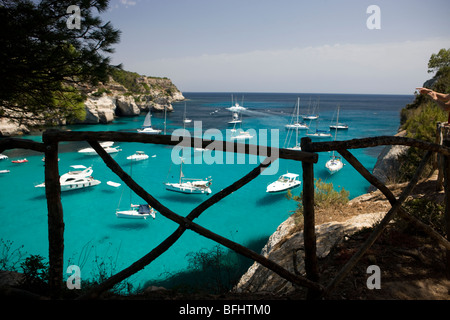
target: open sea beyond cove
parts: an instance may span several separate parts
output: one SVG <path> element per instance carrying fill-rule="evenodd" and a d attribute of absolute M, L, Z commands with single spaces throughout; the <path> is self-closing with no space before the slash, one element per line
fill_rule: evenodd
<path fill-rule="evenodd" d="M 89 146 L 86 142 L 60 144 L 60 175 L 72 170 L 71 165 L 93 166 L 93 178 L 100 180 L 101 184 L 93 187 L 62 193 L 65 227 L 65 260 L 66 266 L 73 264 L 80 266 L 82 280 L 95 278 L 103 267 L 108 272 L 118 272 L 148 253 L 174 231 L 178 225 L 157 213 L 155 219 L 138 220 L 118 219 L 115 213 L 117 209 L 129 209 L 130 202 L 138 205 L 143 201 L 127 189 L 122 181 L 109 170 L 99 156 L 82 155 L 76 151 Z M 250 143 L 268 144 L 282 148 L 294 146 L 296 135 L 284 128 L 290 123 L 298 97 L 300 99 L 300 114 L 315 110 L 319 118 L 308 123 L 312 132 L 317 129 L 329 130 L 329 125 L 336 122 L 337 107 L 340 106 L 339 121 L 348 124 L 349 129 L 337 131 L 337 140 L 396 134 L 399 126 L 399 112 L 405 105 L 413 101 L 413 95 L 294 94 L 284 93 L 240 93 L 232 95 L 236 101 L 248 109 L 242 113 L 242 129 L 254 129 L 258 135 L 267 129 L 270 138 L 272 129 L 278 129 L 278 140 L 268 141 L 257 135 Z M 266 186 L 288 171 L 302 175 L 301 162 L 280 159 L 267 170 L 269 174 L 262 175 L 207 210 L 197 219 L 197 223 L 220 235 L 247 246 L 258 252 L 280 223 L 287 219 L 296 208 L 296 202 L 285 198 L 286 193 L 266 194 Z M 0 161 L 0 170 L 11 170 L 0 175 L 0 240 L 13 242 L 13 249 L 23 245 L 22 252 L 48 257 L 47 207 L 44 189 L 34 187 L 44 181 L 43 154 L 16 149 L 3 152 L 10 158 Z M 133 143 L 119 143 L 121 151 L 111 155 L 137 182 L 169 209 L 184 216 L 210 196 L 206 195 L 189 195 L 167 191 L 164 182 L 176 182 L 179 178 L 179 165 L 172 161 L 172 148 L 167 146 Z M 232 112 L 226 109 L 231 106 L 232 93 L 183 93 L 187 101 L 173 103 L 174 112 L 167 114 L 166 126 L 167 134 L 183 127 L 184 108 L 186 104 L 186 117 L 193 120 L 185 126 L 194 135 L 194 121 L 201 121 L 202 130 L 218 129 L 223 136 L 218 138 L 218 131 L 209 131 L 203 137 L 208 138 L 213 134 L 215 139 L 230 139 Z M 193 151 L 184 153 L 183 175 L 192 178 L 212 178 L 211 193 L 217 193 L 253 169 L 259 162 L 255 156 L 235 157 L 233 163 L 216 151 L 209 159 L 221 159 L 223 163 L 208 164 L 206 152 Z M 188 230 L 175 245 L 143 270 L 128 280 L 136 287 L 143 286 L 146 281 L 162 279 L 169 275 L 186 270 L 192 253 L 211 249 L 217 244 Z M 348 163 L 340 171 L 331 176 L 324 166 L 331 153 L 319 153 L 319 160 L 315 167 L 315 177 L 331 183 L 337 188 L 344 188 L 350 192 L 350 199 L 365 193 L 369 185 Z M 120 118 L 108 125 L 78 125 L 62 128 L 74 131 L 135 131 L 142 126 L 145 114 L 138 117 Z M 351 151 L 371 172 L 382 147 Z M 152 127 L 164 130 L 164 113 L 152 113 Z M 126 158 L 137 151 L 143 151 L 150 156 L 147 160 L 132 162 Z M 30 135 L 23 138 L 42 141 L 41 135 Z M 10 161 L 25 158 L 29 161 L 18 165 Z M 120 187 L 111 187 L 107 181 L 122 183 Z M 299 130 L 299 139 L 307 134 L 307 130 Z M 293 190 L 294 195 L 300 195 L 301 187 Z M 179 159 L 177 152 L 173 159 Z"/>

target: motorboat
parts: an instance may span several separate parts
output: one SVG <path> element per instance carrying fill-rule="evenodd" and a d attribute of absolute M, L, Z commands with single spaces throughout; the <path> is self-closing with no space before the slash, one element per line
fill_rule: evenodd
<path fill-rule="evenodd" d="M 12 163 L 16 163 L 20 164 L 21 163 L 25 163 L 29 161 L 25 158 L 22 159 L 20 159 L 11 161 Z"/>
<path fill-rule="evenodd" d="M 342 169 L 344 165 L 340 158 L 336 156 L 333 155 L 330 160 L 327 161 L 325 165 L 325 166 L 331 175 L 337 172 Z"/>
<path fill-rule="evenodd" d="M 79 170 L 70 171 L 64 174 L 60 177 L 60 181 L 61 191 L 68 191 L 73 190 L 95 186 L 100 184 L 101 182 L 97 180 L 92 177 L 93 170 L 91 166 L 87 168 L 82 165 L 74 165 L 70 167 Z M 45 183 L 40 184 L 34 187 L 41 188 L 45 188 Z"/>
<path fill-rule="evenodd" d="M 145 160 L 149 158 L 148 154 L 147 156 L 143 151 L 136 151 L 135 154 L 132 155 L 127 157 L 128 160 L 138 161 Z"/>
<path fill-rule="evenodd" d="M 151 112 L 149 111 L 146 116 L 144 120 L 144 122 L 141 128 L 136 130 L 138 133 L 153 134 L 158 134 L 162 131 L 157 129 L 152 128 L 151 119 Z"/>
<path fill-rule="evenodd" d="M 165 183 L 166 187 L 166 190 L 188 194 L 210 194 L 211 192 L 210 187 L 213 181 L 209 178 L 203 180 L 201 179 L 197 179 L 187 178 L 181 177 L 179 182 L 173 183 Z"/>
<path fill-rule="evenodd" d="M 116 153 L 122 150 L 117 146 L 115 147 L 111 146 L 115 143 L 111 141 L 106 141 L 108 142 L 104 142 L 100 143 L 100 146 L 108 153 Z M 88 147 L 90 148 L 88 148 L 81 149 L 77 152 L 85 155 L 97 155 L 97 153 L 94 148 Z"/>
<path fill-rule="evenodd" d="M 11 171 L 6 169 L 4 170 L 0 170 L 0 174 L 8 173 Z"/>
<path fill-rule="evenodd" d="M 3 160 L 8 159 L 8 156 L 4 155 L 5 154 L 0 154 L 0 160 Z"/>
<path fill-rule="evenodd" d="M 233 133 L 231 137 L 230 138 L 234 140 L 240 140 L 251 139 L 254 137 L 247 131 L 243 131 L 245 130 L 240 129 L 238 133 L 234 134 L 234 132 L 238 132 L 236 130 L 232 131 Z"/>
<path fill-rule="evenodd" d="M 267 186 L 266 192 L 269 193 L 275 193 L 285 191 L 287 190 L 296 188 L 300 186 L 301 182 L 299 179 L 299 175 L 297 174 L 291 173 L 287 173 L 282 175 L 274 182 L 273 182 Z"/>
<path fill-rule="evenodd" d="M 235 105 L 228 108 L 225 108 L 228 110 L 234 112 L 239 112 L 247 110 L 248 109 L 242 106 L 240 106 L 236 101 Z"/>
<path fill-rule="evenodd" d="M 119 218 L 134 219 L 146 219 L 151 216 L 154 220 L 156 216 L 156 210 L 148 205 L 149 204 L 139 205 L 135 205 L 131 204 L 129 210 L 117 210 L 115 215 Z"/>

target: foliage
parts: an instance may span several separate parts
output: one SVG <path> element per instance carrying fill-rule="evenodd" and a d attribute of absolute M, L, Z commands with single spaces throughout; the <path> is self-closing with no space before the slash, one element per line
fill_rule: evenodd
<path fill-rule="evenodd" d="M 428 65 L 429 70 L 427 71 L 430 73 L 439 72 L 443 72 L 444 70 L 445 69 L 450 67 L 450 49 L 446 49 L 442 48 L 437 54 L 432 54 L 429 60 Z"/>
<path fill-rule="evenodd" d="M 23 245 L 17 248 L 13 249 L 13 241 L 9 240 L 0 239 L 1 244 L 0 253 L 0 270 L 17 271 L 16 265 L 18 265 L 22 260 L 24 254 L 21 250 L 25 247 Z"/>
<path fill-rule="evenodd" d="M 428 225 L 438 232 L 443 236 L 447 235 L 446 234 L 444 207 L 442 205 L 430 200 L 422 198 L 420 198 L 407 201 L 404 205 L 405 209 L 412 215 Z"/>
<path fill-rule="evenodd" d="M 448 113 L 444 111 L 433 101 L 427 95 L 418 94 L 413 102 L 401 110 L 401 128 L 407 132 L 407 137 L 418 139 L 430 142 L 434 142 L 436 133 L 436 123 L 447 121 L 448 117 Z M 436 54 L 432 54 L 428 63 L 428 72 L 436 72 L 435 76 L 431 79 L 425 82 L 423 86 L 442 93 L 450 93 L 450 49 L 442 49 Z M 407 152 L 400 156 L 398 160 L 401 163 L 398 180 L 401 181 L 408 181 L 414 174 L 417 167 L 424 155 L 426 151 L 415 148 L 409 148 Z M 433 170 L 430 163 L 424 171 L 423 176 L 427 175 Z"/>
<path fill-rule="evenodd" d="M 76 3 L 80 8 L 81 20 L 79 29 L 69 29 L 66 24 L 72 13 L 67 13 L 68 6 L 75 4 L 70 0 L 55 1 L 49 0 L 34 1 L 28 0 L 0 0 L 0 28 L 2 32 L 2 49 L 0 53 L 0 117 L 6 117 L 23 122 L 34 120 L 77 118 L 84 117 L 80 107 L 84 98 L 75 87 L 81 83 L 96 84 L 107 79 L 110 66 L 110 59 L 107 55 L 113 52 L 112 45 L 119 41 L 119 31 L 113 28 L 110 23 L 104 23 L 95 13 L 103 13 L 108 7 L 108 0 L 81 0 Z"/>
<path fill-rule="evenodd" d="M 44 258 L 39 255 L 29 255 L 21 265 L 24 275 L 23 286 L 28 289 L 33 291 L 37 290 L 42 291 L 47 285 L 49 277 L 49 267 L 47 262 L 44 262 Z"/>
<path fill-rule="evenodd" d="M 349 192 L 343 188 L 339 190 L 335 190 L 333 183 L 327 183 L 323 181 L 320 178 L 315 180 L 314 203 L 316 208 L 323 209 L 334 209 L 339 208 L 348 203 L 349 199 Z M 303 190 L 299 196 L 293 196 L 289 190 L 287 196 L 288 199 L 292 199 L 296 201 L 298 207 L 294 214 L 294 218 L 298 219 L 302 216 L 303 212 L 303 206 L 302 202 L 303 194 Z"/>

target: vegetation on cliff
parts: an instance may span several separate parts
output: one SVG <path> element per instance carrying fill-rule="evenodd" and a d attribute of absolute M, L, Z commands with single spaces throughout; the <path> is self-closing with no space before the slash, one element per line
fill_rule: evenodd
<path fill-rule="evenodd" d="M 436 123 L 439 122 L 447 121 L 448 117 L 448 113 L 444 111 L 433 101 L 423 94 L 416 94 L 415 100 L 401 110 L 401 130 L 406 130 L 407 137 L 418 139 L 434 143 L 436 134 Z M 428 63 L 428 73 L 435 73 L 432 79 L 427 81 L 422 85 L 425 87 L 441 93 L 450 93 L 450 48 L 448 49 L 442 49 L 436 54 L 432 54 Z M 409 180 L 412 176 L 417 166 L 424 154 L 424 150 L 419 150 L 415 148 L 409 148 L 407 152 L 399 158 L 401 164 L 399 175 L 399 179 L 405 181 Z M 426 174 L 430 174 L 431 166 L 430 167 Z"/>
<path fill-rule="evenodd" d="M 50 0 L 33 1 L 29 0 L 0 0 L 0 27 L 2 31 L 2 49 L 0 53 L 0 117 L 5 117 L 23 122 L 27 121 L 80 118 L 83 114 L 82 104 L 84 97 L 77 88 L 77 84 L 86 83 L 95 85 L 108 79 L 108 74 L 111 67 L 109 54 L 113 53 L 113 45 L 119 41 L 120 32 L 109 23 L 104 23 L 98 15 L 107 10 L 109 0 L 84 0 L 78 2 L 78 9 L 84 14 L 79 14 L 79 25 L 72 29 L 69 24 L 74 18 L 74 12 L 67 9 L 74 4 L 71 0 L 54 1 Z"/>

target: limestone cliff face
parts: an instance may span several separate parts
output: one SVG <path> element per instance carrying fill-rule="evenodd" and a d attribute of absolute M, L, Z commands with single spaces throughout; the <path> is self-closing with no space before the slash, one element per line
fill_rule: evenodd
<path fill-rule="evenodd" d="M 280 225 L 276 231 L 269 239 L 266 245 L 262 250 L 261 254 L 280 265 L 294 274 L 294 266 L 293 259 L 296 259 L 297 271 L 305 275 L 304 264 L 303 245 L 303 231 L 292 232 L 295 226 L 294 218 L 289 218 Z M 375 212 L 373 213 L 360 214 L 342 222 L 330 222 L 316 226 L 317 254 L 318 258 L 324 258 L 329 254 L 332 248 L 344 240 L 344 237 L 349 236 L 364 228 L 370 227 L 382 218 L 385 212 Z M 269 292 L 276 295 L 288 294 L 293 292 L 295 289 L 293 285 L 270 270 L 255 262 L 241 278 L 235 289 L 238 292 L 253 293 L 262 293 Z"/>
<path fill-rule="evenodd" d="M 184 96 L 175 86 L 170 79 L 162 78 L 154 78 L 141 76 L 134 79 L 135 85 L 132 91 L 116 81 L 111 77 L 107 83 L 94 88 L 85 87 L 84 90 L 87 97 L 85 102 L 86 112 L 86 116 L 85 120 L 78 122 L 87 124 L 104 123 L 108 123 L 114 120 L 115 117 L 121 117 L 136 116 L 142 113 L 150 110 L 162 113 L 165 109 L 169 112 L 173 111 L 172 102 L 184 100 Z"/>
<path fill-rule="evenodd" d="M 117 117 L 126 117 L 139 115 L 143 112 L 150 110 L 158 112 L 169 111 L 173 111 L 172 102 L 184 100 L 184 96 L 177 88 L 170 79 L 149 77 L 133 74 L 134 76 L 126 82 L 131 89 L 115 80 L 111 76 L 107 83 L 92 87 L 88 85 L 78 85 L 77 89 L 87 97 L 84 103 L 85 109 L 85 119 L 76 121 L 75 124 L 87 124 L 110 123 Z M 42 121 L 24 125 L 8 119 L 0 119 L 0 136 L 11 136 L 29 133 L 31 127 L 38 125 L 45 125 Z M 59 122 L 62 125 L 66 124 L 65 120 Z M 122 71 L 126 74 L 132 74 L 128 72 Z M 133 84 L 132 88 L 129 84 Z"/>

